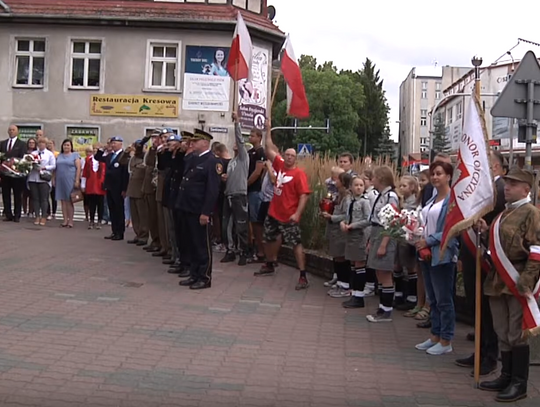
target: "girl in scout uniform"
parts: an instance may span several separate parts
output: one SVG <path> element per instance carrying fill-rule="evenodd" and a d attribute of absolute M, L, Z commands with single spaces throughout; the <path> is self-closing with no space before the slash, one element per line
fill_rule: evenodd
<path fill-rule="evenodd" d="M 374 187 L 379 193 L 372 208 L 370 216 L 371 230 L 369 241 L 367 267 L 376 270 L 377 279 L 382 289 L 379 296 L 380 300 L 379 308 L 376 313 L 366 317 L 369 322 L 391 322 L 395 289 L 394 290 L 393 274 L 397 249 L 397 244 L 396 240 L 381 234 L 383 230 L 379 217 L 379 213 L 383 207 L 389 204 L 399 207 L 399 199 L 395 191 L 395 184 L 393 170 L 387 166 L 382 166 L 375 169 L 372 182 Z"/>
<path fill-rule="evenodd" d="M 351 298 L 342 304 L 344 308 L 364 308 L 364 292 L 366 280 L 366 246 L 367 242 L 366 229 L 370 224 L 369 217 L 371 210 L 370 200 L 364 192 L 364 182 L 362 178 L 356 177 L 353 178 L 351 187 L 352 197 L 348 208 L 347 219 L 341 222 L 341 231 L 346 235 L 345 259 L 353 264 L 350 278 Z"/>
<path fill-rule="evenodd" d="M 379 193 L 372 185 L 373 173 L 372 169 L 365 169 L 361 177 L 364 181 L 365 189 L 364 193 L 369 200 L 371 209 L 372 208 Z M 376 270 L 366 268 L 366 281 L 364 293 L 365 297 L 373 296 L 377 291 L 377 286 L 378 284 L 376 276 Z M 369 226 L 365 231 L 366 236 L 369 242 L 369 237 L 371 232 L 371 228 Z"/>
<path fill-rule="evenodd" d="M 336 184 L 339 194 L 333 214 L 322 212 L 322 217 L 328 220 L 327 229 L 327 236 L 329 244 L 329 248 L 328 253 L 333 259 L 334 270 L 337 275 L 337 282 L 336 287 L 331 289 L 328 294 L 334 298 L 340 298 L 350 296 L 349 288 L 350 264 L 345 258 L 346 236 L 341 232 L 340 225 L 342 221 L 346 219 L 351 198 L 349 190 L 352 176 L 347 173 L 343 172 L 338 177 Z"/>

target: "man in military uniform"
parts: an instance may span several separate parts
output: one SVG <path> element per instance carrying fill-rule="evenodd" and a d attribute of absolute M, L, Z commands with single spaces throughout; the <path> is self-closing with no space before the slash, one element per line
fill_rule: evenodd
<path fill-rule="evenodd" d="M 502 363 L 501 374 L 497 379 L 480 383 L 479 389 L 498 392 L 495 400 L 501 402 L 513 402 L 527 397 L 527 385 L 529 373 L 529 362 L 530 354 L 528 340 L 528 335 L 540 332 L 540 322 L 538 304 L 534 297 L 537 293 L 540 268 L 540 210 L 530 203 L 529 193 L 535 184 L 534 175 L 530 171 L 514 168 L 504 178 L 505 182 L 504 193 L 506 201 L 506 208 L 493 222 L 490 229 L 485 220 L 480 220 L 479 225 L 482 232 L 489 230 L 489 252 L 494 267 L 487 276 L 484 287 L 485 293 L 489 298 L 494 327 L 498 337 Z"/>
<path fill-rule="evenodd" d="M 186 228 L 183 232 L 191 238 L 185 241 L 188 243 L 188 250 L 191 255 L 190 274 L 189 279 L 180 281 L 180 286 L 188 286 L 194 290 L 203 289 L 211 287 L 212 269 L 212 249 L 210 239 L 210 228 L 209 221 L 217 200 L 221 176 L 224 167 L 210 150 L 211 135 L 202 130 L 195 129 L 192 144 L 194 154 L 186 163 L 183 179 L 181 183 L 178 198 L 179 206 Z"/>
<path fill-rule="evenodd" d="M 123 240 L 125 229 L 125 221 L 124 202 L 129 181 L 128 165 L 130 156 L 123 151 L 123 138 L 120 136 L 113 136 L 110 143 L 112 151 L 105 156 L 103 149 L 98 150 L 95 156 L 96 161 L 103 162 L 106 164 L 106 169 L 104 185 L 107 195 L 107 201 L 110 214 L 112 229 L 112 234 L 104 238 L 116 241 Z"/>
<path fill-rule="evenodd" d="M 129 170 L 130 176 L 126 194 L 129 198 L 131 218 L 135 235 L 133 239 L 128 241 L 129 244 L 135 244 L 141 246 L 146 245 L 148 240 L 148 217 L 142 189 L 146 170 L 143 162 L 145 141 L 144 140 L 138 140 L 134 143 L 135 147 L 135 151 L 134 155 L 129 162 Z"/>
<path fill-rule="evenodd" d="M 165 128 L 161 130 L 161 144 L 157 150 L 156 159 L 157 181 L 156 186 L 157 220 L 161 250 L 152 254 L 155 257 L 165 257 L 170 258 L 170 252 L 171 248 L 169 235 L 167 225 L 167 209 L 163 200 L 166 176 L 169 170 L 168 163 L 165 157 L 168 150 L 168 137 L 175 134 L 171 128 Z"/>
<path fill-rule="evenodd" d="M 146 206 L 146 210 L 151 241 L 149 245 L 145 246 L 144 249 L 149 252 L 159 252 L 161 249 L 161 245 L 157 220 L 156 188 L 153 182 L 156 160 L 157 149 L 161 142 L 160 136 L 161 132 L 158 128 L 151 135 L 152 144 L 145 154 L 144 159 L 145 175 L 142 189 Z"/>

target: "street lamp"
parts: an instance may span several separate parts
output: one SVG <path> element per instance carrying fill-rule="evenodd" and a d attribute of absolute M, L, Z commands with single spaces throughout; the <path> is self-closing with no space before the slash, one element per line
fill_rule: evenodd
<path fill-rule="evenodd" d="M 481 57 L 474 56 L 471 60 L 472 65 L 474 66 L 475 80 L 475 91 L 478 101 L 480 101 L 480 73 L 479 69 L 482 64 L 483 61 Z"/>

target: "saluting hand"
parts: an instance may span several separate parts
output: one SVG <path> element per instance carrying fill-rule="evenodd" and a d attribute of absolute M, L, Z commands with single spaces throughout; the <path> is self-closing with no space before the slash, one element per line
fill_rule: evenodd
<path fill-rule="evenodd" d="M 204 226 L 208 225 L 209 221 L 209 216 L 201 214 L 199 219 L 200 225 Z"/>

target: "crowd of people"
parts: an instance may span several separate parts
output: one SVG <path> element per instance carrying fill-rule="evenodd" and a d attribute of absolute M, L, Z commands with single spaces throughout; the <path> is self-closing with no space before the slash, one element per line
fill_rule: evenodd
<path fill-rule="evenodd" d="M 89 147 L 83 160 L 74 152 L 71 140 L 64 140 L 59 154 L 54 151 L 54 145 L 41 134 L 26 145 L 18 140 L 16 126 L 9 126 L 9 138 L 0 145 L 0 151 L 13 158 L 29 152 L 38 156 L 41 164 L 25 180 L 2 177 L 5 221 L 19 221 L 26 183 L 38 225 L 44 225 L 47 217 L 54 216 L 54 201 L 61 201 L 65 227 L 73 227 L 73 193 L 79 189 L 84 193 L 89 229 L 100 228 L 107 207 L 113 233 L 104 238 L 114 241 L 123 241 L 126 226 L 125 205 L 128 201 L 135 237 L 126 243 L 140 247 L 170 267 L 168 272 L 183 278 L 178 284 L 194 290 L 210 288 L 212 283 L 212 252 L 223 252 L 222 263 L 237 262 L 239 268 L 249 263 L 261 263 L 254 276 L 272 276 L 275 272 L 281 243 L 293 247 L 299 273 L 297 291 L 309 288 L 299 223 L 311 193 L 306 174 L 297 165 L 296 151 L 290 148 L 281 154 L 274 142 L 267 123 L 263 148 L 263 132 L 254 128 L 245 142 L 237 116 L 233 114 L 235 125 L 235 142 L 232 156 L 224 144 L 214 141 L 210 134 L 200 129 L 175 134 L 171 128 L 159 129 L 125 149 L 120 135 L 110 138 L 105 146 Z M 441 251 L 441 239 L 448 211 L 454 169 L 450 156 L 438 154 L 429 168 L 416 175 L 404 175 L 396 182 L 394 170 L 384 165 L 355 174 L 353 154 L 343 153 L 326 184 L 334 209 L 319 213 L 327 222 L 328 253 L 333 259 L 334 277 L 325 284 L 331 297 L 344 299 L 344 308 L 365 308 L 365 297 L 377 297 L 379 307 L 366 318 L 371 323 L 391 322 L 397 310 L 418 321 L 419 327 L 431 329 L 429 337 L 415 348 L 437 357 L 452 352 L 456 318 L 454 302 L 457 271 L 462 272 L 467 298 L 474 305 L 476 248 L 467 244 L 466 236 L 450 239 L 445 251 Z M 492 264 L 484 276 L 481 356 L 481 375 L 487 375 L 495 371 L 500 350 L 502 370 L 497 380 L 481 382 L 480 389 L 498 392 L 497 401 L 513 401 L 525 397 L 527 390 L 529 347 L 520 327 L 524 314 L 519 301 L 506 286 Z M 540 251 L 540 236 L 537 232 L 540 211 L 530 203 L 529 195 L 534 183 L 533 174 L 521 169 L 508 169 L 504 158 L 498 152 L 491 152 L 491 167 L 497 192 L 496 208 L 475 226 L 485 235 L 500 214 L 503 224 L 496 224 L 506 238 L 501 244 L 510 262 L 517 268 L 519 293 L 531 293 L 539 279 L 540 261 L 533 254 Z M 423 235 L 412 244 L 385 235 L 379 213 L 388 204 L 422 213 Z M 473 368 L 475 355 L 455 361 L 458 366 Z M 15 212 L 11 210 L 11 193 L 15 196 Z M 52 179 L 42 176 L 43 172 L 52 172 Z M 429 248 L 429 258 L 420 254 Z M 48 201 L 52 190 L 55 199 Z"/>

